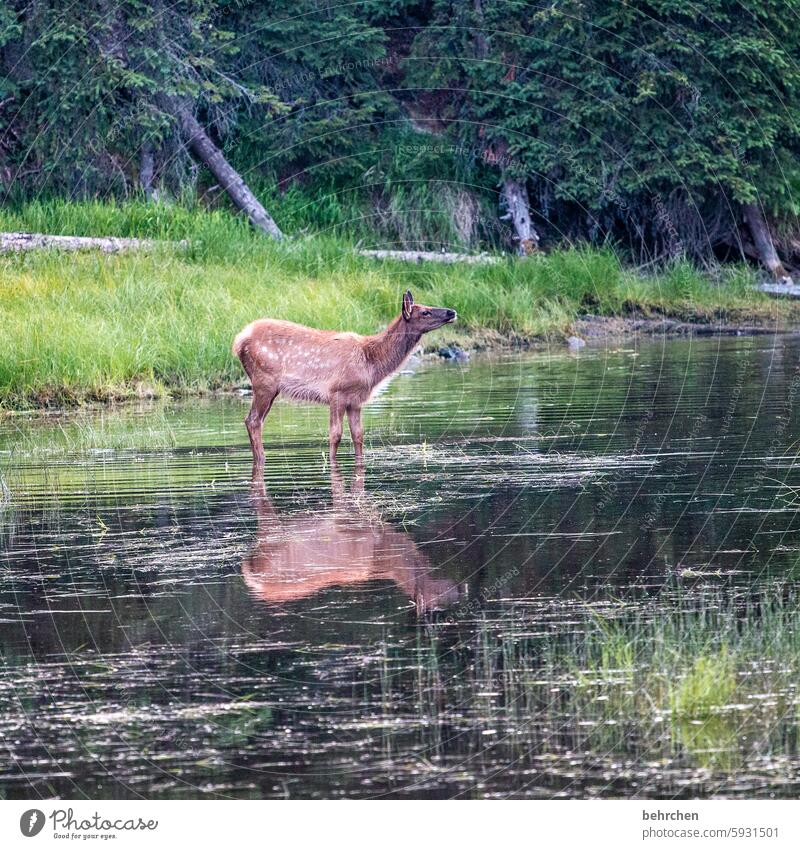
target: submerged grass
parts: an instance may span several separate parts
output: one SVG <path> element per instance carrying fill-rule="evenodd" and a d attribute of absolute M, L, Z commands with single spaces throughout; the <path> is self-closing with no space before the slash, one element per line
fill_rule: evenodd
<path fill-rule="evenodd" d="M 322 235 L 277 244 L 252 232 L 244 221 L 224 212 L 164 204 L 65 203 L 53 201 L 0 212 L 2 228 L 85 235 L 143 236 L 168 241 L 189 240 L 188 248 L 166 245 L 148 253 L 106 256 L 95 252 L 67 255 L 52 250 L 0 258 L 0 407 L 14 408 L 141 395 L 205 391 L 240 382 L 243 376 L 229 349 L 233 335 L 255 317 L 266 315 L 326 328 L 373 333 L 397 312 L 400 293 L 410 286 L 419 301 L 450 305 L 459 311 L 460 323 L 426 340 L 434 346 L 449 341 L 471 344 L 529 339 L 567 332 L 572 320 L 580 313 L 616 315 L 634 312 L 709 319 L 727 316 L 775 317 L 789 309 L 751 290 L 752 273 L 744 267 L 727 267 L 711 278 L 682 262 L 647 278 L 625 268 L 611 250 L 563 249 L 523 262 L 508 258 L 493 266 L 412 265 L 396 262 L 377 262 L 359 256 L 350 242 Z"/>
<path fill-rule="evenodd" d="M 728 653 L 728 648 L 724 646 L 721 650 L 708 654 L 698 656 L 676 685 L 669 688 L 670 700 L 670 711 L 673 717 L 703 718 L 711 715 L 733 702 L 736 697 L 737 689 L 736 667 L 733 659 Z"/>
<path fill-rule="evenodd" d="M 764 763 L 788 744 L 795 750 L 800 720 L 800 599 L 784 586 L 772 585 L 752 596 L 721 590 L 670 593 L 662 602 L 608 608 L 604 613 L 572 611 L 569 631 L 537 627 L 537 615 L 527 606 L 505 610 L 473 625 L 428 626 L 417 648 L 418 666 L 413 670 L 392 672 L 392 657 L 382 660 L 382 700 L 388 715 L 408 712 L 410 692 L 414 692 L 413 706 L 425 721 L 495 739 L 535 756 L 545 756 L 550 746 L 571 756 L 577 751 L 593 751 L 613 759 L 633 750 L 648 759 L 688 757 L 695 765 L 713 772 L 733 772 L 750 758 L 761 758 Z"/>
<path fill-rule="evenodd" d="M 146 416 L 140 415 L 134 410 L 79 410 L 68 416 L 57 415 L 52 419 L 37 423 L 38 427 L 32 428 L 29 421 L 14 419 L 8 433 L 0 433 L 0 464 L 6 462 L 11 466 L 14 462 L 36 458 L 74 459 L 76 455 L 82 455 L 101 452 L 138 451 L 146 446 L 148 451 L 173 449 L 179 444 L 171 420 L 163 406 L 148 407 Z"/>
<path fill-rule="evenodd" d="M 750 598 L 709 591 L 687 596 L 679 593 L 666 609 L 645 609 L 611 622 L 593 616 L 585 632 L 553 651 L 554 667 L 577 675 L 576 706 L 582 705 L 590 693 L 605 693 L 608 702 L 617 703 L 621 694 L 629 709 L 636 713 L 680 719 L 699 719 L 743 705 L 756 706 L 758 694 L 795 692 L 800 672 L 800 601 L 780 587 L 771 587 Z"/>

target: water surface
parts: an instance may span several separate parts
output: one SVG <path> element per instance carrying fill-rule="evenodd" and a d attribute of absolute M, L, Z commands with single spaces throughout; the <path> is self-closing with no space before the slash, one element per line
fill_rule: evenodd
<path fill-rule="evenodd" d="M 0 792 L 7 797 L 646 797 L 796 795 L 800 779 L 795 628 L 800 527 L 797 517 L 800 345 L 794 337 L 654 341 L 585 351 L 474 357 L 469 364 L 425 363 L 398 377 L 365 414 L 367 457 L 364 477 L 354 472 L 345 440 L 339 476 L 325 461 L 327 411 L 278 403 L 265 425 L 267 465 L 263 492 L 249 485 L 250 455 L 243 423 L 249 400 L 239 397 L 44 416 L 16 416 L 0 421 Z M 705 693 L 707 664 L 725 667 L 711 676 L 729 688 Z"/>

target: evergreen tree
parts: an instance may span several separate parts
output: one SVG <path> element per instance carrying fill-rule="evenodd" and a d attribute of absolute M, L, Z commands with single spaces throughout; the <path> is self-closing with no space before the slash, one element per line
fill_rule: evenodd
<path fill-rule="evenodd" d="M 800 30 L 796 25 L 800 3 L 710 0 L 698 5 L 671 0 L 632 4 L 623 0 L 563 0 L 543 7 L 513 0 L 477 0 L 468 6 L 433 0 L 430 26 L 416 39 L 417 79 L 426 76 L 460 95 L 452 131 L 466 141 L 483 145 L 485 161 L 496 163 L 502 172 L 525 180 L 541 220 L 554 236 L 621 239 L 654 256 L 685 252 L 706 257 L 712 245 L 737 243 L 742 205 L 756 202 L 778 217 L 794 216 L 800 110 Z"/>
<path fill-rule="evenodd" d="M 392 177 L 392 155 L 410 134 L 425 128 L 468 155 L 439 156 L 434 169 L 442 187 L 462 183 L 464 196 L 479 197 L 482 186 L 494 187 L 523 252 L 566 238 L 626 244 L 636 259 L 664 258 L 686 253 L 703 260 L 724 251 L 756 254 L 778 276 L 783 270 L 767 223 L 790 236 L 796 231 L 800 110 L 800 29 L 796 27 L 800 0 L 706 0 L 697 6 L 674 0 L 561 0 L 542 6 L 516 0 L 389 0 L 343 5 L 327 0 L 177 0 L 91 0 L 68 7 L 56 0 L 0 1 L 0 174 L 7 196 L 29 197 L 43 191 L 72 196 L 166 191 L 178 195 L 195 184 L 199 157 L 242 210 L 269 232 L 269 216 L 248 192 L 240 174 L 260 185 L 301 183 L 318 194 L 383 182 L 390 206 L 413 197 L 408 185 Z M 377 203 L 373 189 L 363 189 L 363 202 Z"/>

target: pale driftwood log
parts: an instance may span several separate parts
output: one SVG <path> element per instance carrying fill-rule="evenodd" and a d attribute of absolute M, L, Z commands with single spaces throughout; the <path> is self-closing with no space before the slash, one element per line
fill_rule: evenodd
<path fill-rule="evenodd" d="M 786 270 L 777 253 L 766 220 L 760 207 L 756 202 L 742 205 L 743 216 L 750 232 L 759 258 L 763 265 L 778 282 L 788 285 L 793 285 L 793 280 Z"/>
<path fill-rule="evenodd" d="M 800 299 L 800 286 L 792 283 L 787 284 L 780 282 L 774 283 L 766 283 L 762 284 L 757 287 L 760 291 L 775 297 L 783 297 L 791 299 Z"/>
<path fill-rule="evenodd" d="M 280 239 L 284 236 L 275 222 L 247 185 L 242 177 L 229 163 L 222 152 L 214 143 L 191 112 L 187 107 L 180 107 L 175 110 L 183 137 L 188 147 L 209 169 L 238 209 L 245 213 L 253 226 L 276 239 Z"/>
<path fill-rule="evenodd" d="M 514 179 L 505 177 L 503 183 L 502 195 L 507 206 L 508 214 L 513 224 L 518 244 L 518 252 L 520 256 L 528 256 L 539 249 L 539 236 L 532 224 L 530 216 L 528 192 L 524 184 Z"/>
<path fill-rule="evenodd" d="M 91 250 L 95 249 L 107 253 L 113 253 L 134 250 L 144 250 L 162 247 L 186 247 L 189 243 L 185 240 L 167 242 L 146 239 L 111 237 L 85 237 L 16 232 L 0 233 L 0 252 L 19 252 L 46 249 L 55 249 L 68 251 Z M 483 254 L 479 255 L 418 251 L 380 250 L 358 250 L 360 255 L 377 259 L 391 259 L 412 262 L 428 261 L 446 263 L 493 264 L 499 262 L 499 257 Z"/>
<path fill-rule="evenodd" d="M 438 262 L 448 264 L 461 262 L 472 264 L 494 264 L 500 261 L 498 257 L 483 254 L 477 255 L 447 252 L 387 250 L 357 250 L 360 255 L 377 259 L 391 259 L 409 262 Z"/>
<path fill-rule="evenodd" d="M 84 237 L 17 232 L 0 233 L 0 252 L 21 252 L 45 249 L 56 249 L 66 251 L 99 250 L 105 253 L 114 253 L 135 250 L 146 250 L 161 247 L 184 247 L 189 243 L 184 240 L 177 242 L 165 242 L 146 239 L 107 237 Z"/>

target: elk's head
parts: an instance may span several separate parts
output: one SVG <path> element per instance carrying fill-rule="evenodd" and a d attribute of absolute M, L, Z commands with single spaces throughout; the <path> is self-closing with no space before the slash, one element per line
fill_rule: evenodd
<path fill-rule="evenodd" d="M 434 307 L 414 303 L 413 297 L 410 291 L 405 292 L 402 302 L 402 317 L 410 329 L 423 333 L 431 331 L 445 324 L 454 322 L 457 317 L 456 311 L 448 308 Z"/>

